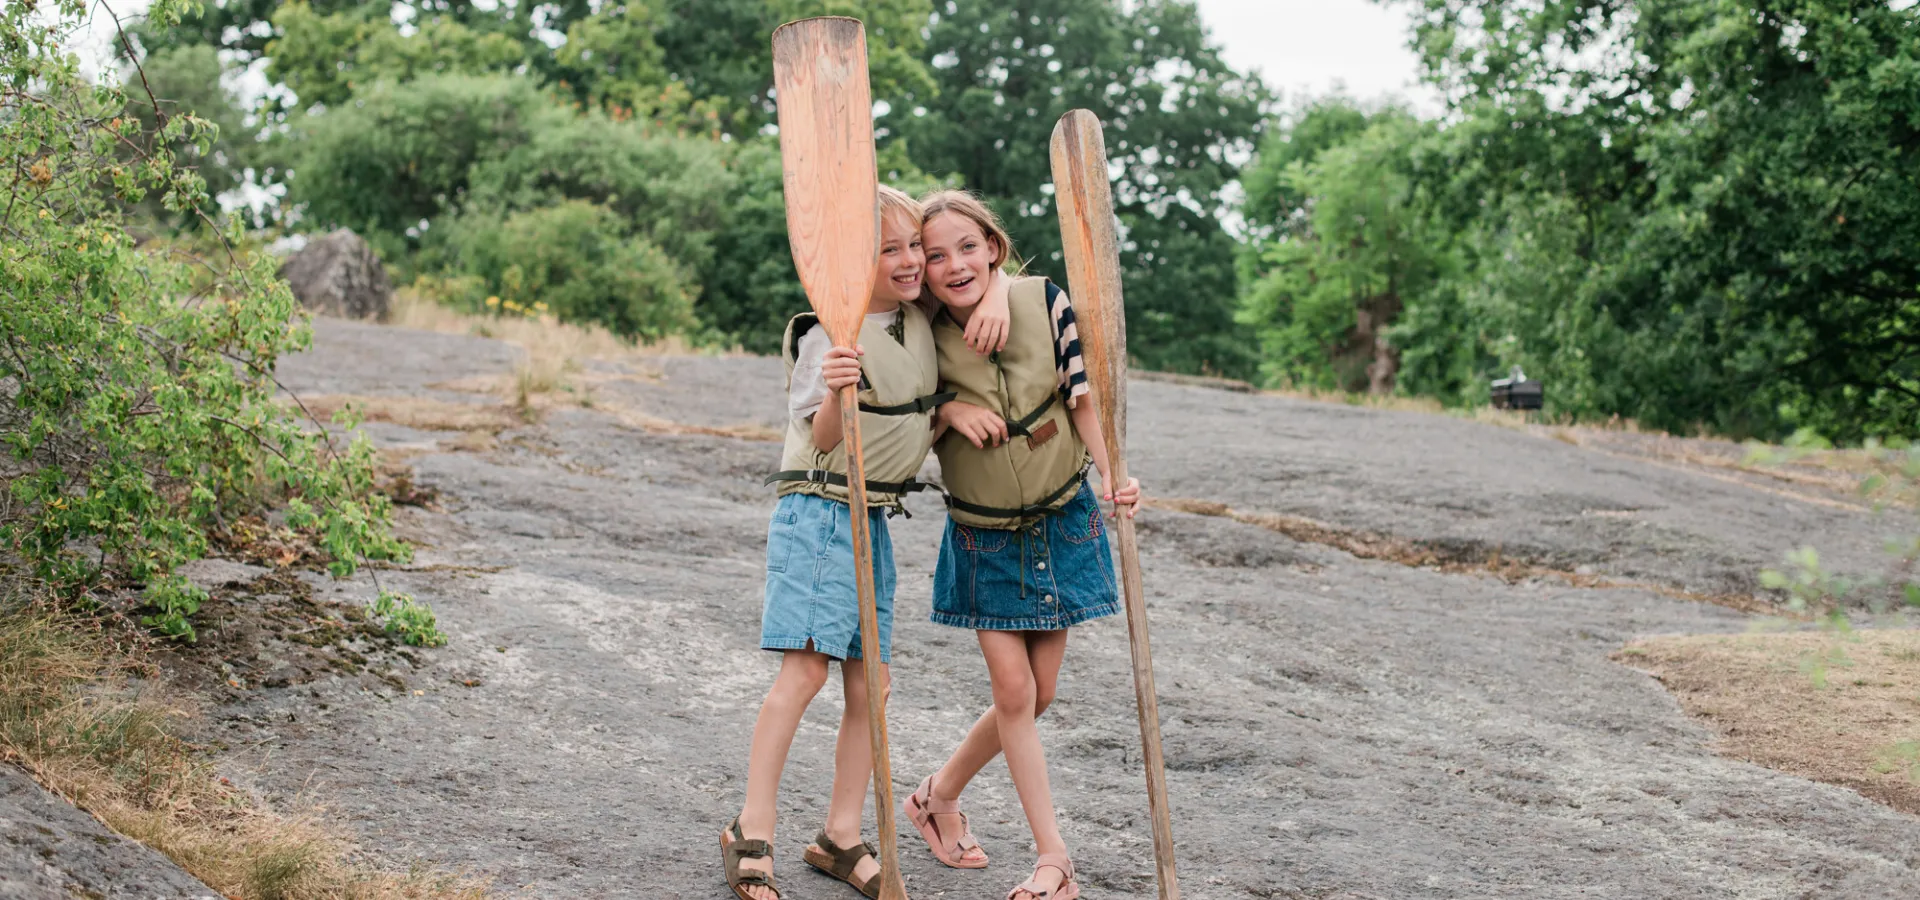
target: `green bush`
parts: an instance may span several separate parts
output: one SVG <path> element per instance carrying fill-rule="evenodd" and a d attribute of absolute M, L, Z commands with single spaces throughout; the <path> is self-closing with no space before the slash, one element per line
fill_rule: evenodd
<path fill-rule="evenodd" d="M 451 264 L 484 280 L 491 294 L 488 302 L 529 308 L 540 302 L 564 320 L 596 322 L 621 335 L 652 341 L 693 328 L 692 299 L 696 289 L 689 271 L 647 238 L 629 233 L 627 221 L 606 207 L 583 200 L 568 200 L 553 206 L 514 213 L 503 218 L 474 214 L 448 224 Z"/>
<path fill-rule="evenodd" d="M 461 204 L 474 166 L 528 140 L 545 129 L 563 126 L 573 113 L 557 106 L 530 80 L 508 76 L 432 75 L 399 84 L 384 81 L 361 87 L 351 99 L 318 115 L 299 114 L 291 122 L 295 171 L 289 183 L 288 200 L 297 208 L 299 226 L 322 231 L 341 226 L 350 227 L 381 249 L 386 259 L 400 259 L 419 236 L 418 226 Z"/>
<path fill-rule="evenodd" d="M 188 638 L 200 595 L 170 572 L 207 550 L 207 528 L 273 502 L 286 502 L 289 526 L 309 531 L 331 556 L 335 573 L 351 573 L 363 558 L 404 559 L 409 550 L 388 533 L 388 501 L 372 491 L 373 448 L 363 439 L 341 448 L 276 400 L 275 363 L 281 354 L 306 347 L 310 330 L 270 256 L 237 249 L 238 221 L 222 237 L 207 215 L 205 181 L 180 163 L 172 148 L 185 142 L 203 159 L 218 138 L 212 122 L 180 111 L 155 132 L 123 113 L 128 100 L 117 88 L 86 84 L 61 42 L 66 28 L 50 28 L 22 3 L 0 9 L 0 130 L 0 158 L 18 162 L 15 192 L 0 212 L 0 344 L 0 467 L 7 501 L 0 509 L 0 559 L 78 600 L 103 583 L 145 587 L 154 611 L 148 622 L 164 633 Z M 221 249 L 211 258 L 134 246 L 121 212 L 151 198 L 173 215 L 196 217 L 208 225 L 202 242 Z M 149 14 L 162 23 L 179 14 L 176 0 L 159 0 Z M 78 19 L 81 6 L 67 1 L 56 8 L 66 25 Z"/>

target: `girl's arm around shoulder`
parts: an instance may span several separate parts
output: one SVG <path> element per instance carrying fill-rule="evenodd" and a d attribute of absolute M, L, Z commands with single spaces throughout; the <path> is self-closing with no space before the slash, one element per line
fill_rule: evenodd
<path fill-rule="evenodd" d="M 1010 291 L 1013 278 L 1003 271 L 994 270 L 986 294 L 969 320 L 964 332 L 964 340 L 975 352 L 984 355 L 1004 349 L 1010 330 Z"/>

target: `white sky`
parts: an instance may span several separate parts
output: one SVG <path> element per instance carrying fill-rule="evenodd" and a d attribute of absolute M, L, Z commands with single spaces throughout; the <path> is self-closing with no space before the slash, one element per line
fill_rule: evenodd
<path fill-rule="evenodd" d="M 1241 70 L 1258 70 L 1270 87 L 1282 93 L 1285 105 L 1340 89 L 1363 102 L 1398 96 L 1426 115 L 1436 114 L 1440 107 L 1437 93 L 1417 83 L 1418 60 L 1408 45 L 1411 10 L 1403 4 L 1385 5 L 1369 0 L 1196 0 L 1201 16 L 1232 66 Z"/>

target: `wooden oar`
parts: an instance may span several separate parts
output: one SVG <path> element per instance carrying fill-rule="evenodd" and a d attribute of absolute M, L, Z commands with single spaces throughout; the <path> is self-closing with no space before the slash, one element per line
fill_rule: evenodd
<path fill-rule="evenodd" d="M 799 277 L 811 304 L 835 346 L 855 347 L 871 294 L 879 242 L 876 164 L 866 45 L 860 20 L 823 16 L 789 23 L 774 31 L 772 45 L 789 240 Z M 857 385 L 839 391 L 848 468 L 851 524 L 868 703 L 882 884 L 880 900 L 906 900 L 896 845 L 873 570 L 859 420 Z"/>
<path fill-rule="evenodd" d="M 1053 178 L 1069 284 L 1091 393 L 1100 417 L 1109 460 L 1110 490 L 1128 482 L 1124 451 L 1127 361 L 1120 261 L 1102 126 L 1088 110 L 1073 110 L 1062 117 L 1053 133 L 1051 151 Z M 1133 522 L 1124 515 L 1116 517 L 1114 529 L 1121 571 L 1147 783 L 1160 900 L 1179 900 L 1178 888 L 1144 594 Z"/>

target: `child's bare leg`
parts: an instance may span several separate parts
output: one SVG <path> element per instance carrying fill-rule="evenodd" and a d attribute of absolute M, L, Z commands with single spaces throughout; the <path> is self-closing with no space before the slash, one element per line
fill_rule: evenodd
<path fill-rule="evenodd" d="M 1037 697 L 1037 687 L 1027 634 L 1008 632 L 978 631 L 978 639 L 989 670 L 998 732 L 1006 762 L 1034 836 L 1036 851 L 1040 854 L 1065 853 L 1067 849 L 1058 829 L 1045 762 L 1034 719 Z M 1044 892 L 1050 892 L 1064 877 L 1057 869 L 1049 868 L 1040 871 L 1035 879 Z M 1021 900 L 1018 893 L 1009 900 Z"/>
<path fill-rule="evenodd" d="M 935 775 L 930 793 L 940 799 L 958 799 L 973 778 L 1002 751 L 996 709 L 991 707 L 976 722 L 949 759 Z M 1050 705 L 1056 693 L 1059 673 L 1069 632 L 1061 630 L 1045 632 L 1024 632 L 1035 686 L 1034 717 L 1040 717 Z M 942 834 L 958 833 L 962 823 L 959 814 L 944 814 L 934 817 Z M 984 852 L 975 848 L 967 850 L 966 859 L 984 859 Z"/>
<path fill-rule="evenodd" d="M 848 659 L 841 664 L 845 707 L 836 746 L 834 781 L 825 827 L 828 836 L 836 846 L 847 849 L 862 843 L 861 825 L 872 776 L 872 760 L 868 696 L 863 660 Z M 879 871 L 879 863 L 869 856 L 856 866 L 854 878 L 864 880 Z M 890 675 L 887 665 L 881 664 L 883 704 L 889 693 Z"/>
<path fill-rule="evenodd" d="M 806 708 L 827 679 L 829 657 L 810 649 L 784 652 L 781 668 L 763 703 L 756 722 L 750 752 L 746 802 L 738 820 L 744 838 L 771 841 L 774 836 L 778 787 L 791 744 Z M 771 872 L 772 859 L 762 858 L 741 860 L 741 869 Z M 750 886 L 747 891 L 758 900 L 774 900 L 776 893 L 762 887 Z"/>

